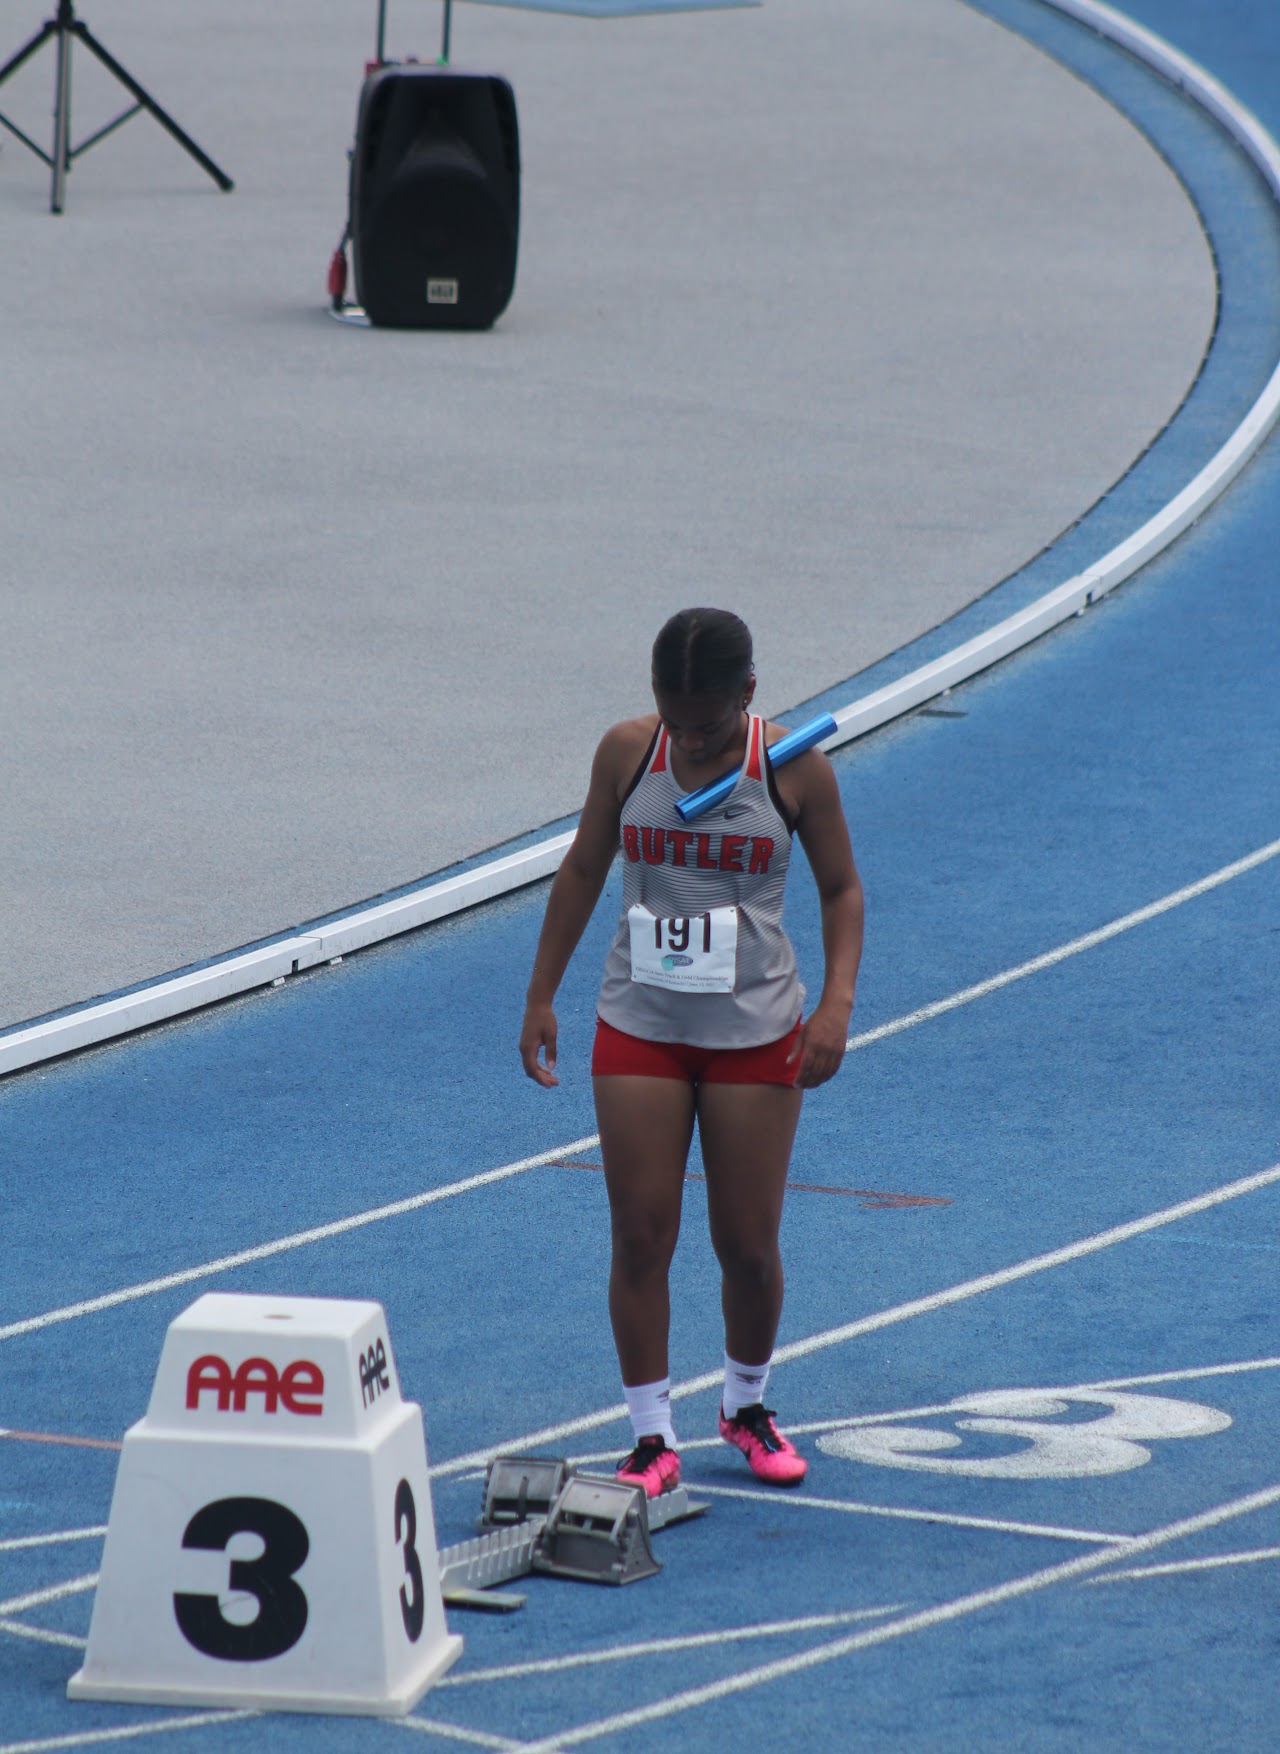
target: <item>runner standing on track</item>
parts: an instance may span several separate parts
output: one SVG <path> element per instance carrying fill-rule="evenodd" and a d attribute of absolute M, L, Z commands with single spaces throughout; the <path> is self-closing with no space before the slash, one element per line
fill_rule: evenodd
<path fill-rule="evenodd" d="M 599 743 L 578 831 L 552 885 L 528 993 L 519 1049 L 526 1073 L 542 1086 L 555 1086 L 557 1028 L 553 1000 L 621 844 L 625 899 L 600 993 L 591 1071 L 613 1229 L 609 1308 L 636 1445 L 617 1473 L 652 1497 L 679 1484 L 680 1468 L 670 1410 L 668 1272 L 678 1236 L 686 1162 L 696 1121 L 706 1175 L 711 1238 L 722 1270 L 726 1373 L 718 1428 L 763 1481 L 789 1486 L 802 1480 L 808 1465 L 778 1431 L 763 1398 L 784 1295 L 778 1238 L 784 1190 L 803 1091 L 833 1078 L 844 1055 L 862 939 L 862 895 L 834 774 L 824 755 L 811 749 L 774 774 L 766 749 L 785 732 L 749 713 L 756 686 L 749 629 L 727 610 L 685 609 L 666 623 L 653 646 L 652 681 L 657 713 L 615 724 Z M 822 995 L 807 1022 L 793 950 L 780 923 L 792 833 L 799 835 L 820 895 L 825 972 Z M 725 803 L 686 826 L 674 808 L 677 798 L 737 769 L 738 779 Z"/>

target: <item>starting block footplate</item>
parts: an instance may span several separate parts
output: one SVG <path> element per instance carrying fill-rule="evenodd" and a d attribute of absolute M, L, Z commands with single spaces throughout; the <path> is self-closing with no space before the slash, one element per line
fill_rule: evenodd
<path fill-rule="evenodd" d="M 617 1586 L 656 1574 L 662 1564 L 654 1557 L 650 1542 L 646 1495 L 641 1488 L 618 1481 L 583 1474 L 571 1476 L 552 1507 L 536 1546 L 533 1563 L 536 1572 Z"/>

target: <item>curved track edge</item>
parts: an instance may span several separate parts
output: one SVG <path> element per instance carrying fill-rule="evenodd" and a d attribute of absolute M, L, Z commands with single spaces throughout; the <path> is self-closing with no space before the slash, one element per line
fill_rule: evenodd
<path fill-rule="evenodd" d="M 549 877 L 555 872 L 574 837 L 568 830 L 445 879 L 423 885 L 272 943 L 237 952 L 197 969 L 160 979 L 131 992 L 0 1034 L 0 1077 L 109 1041 L 295 975 Z M 992 627 L 886 686 L 833 710 L 838 730 L 820 746 L 830 751 L 876 730 L 990 668 L 1100 600 L 1166 549 L 1220 497 L 1257 452 L 1280 418 L 1280 364 L 1278 360 L 1266 384 L 1239 426 L 1195 477 L 1155 515 L 1091 565 Z M 1254 163 L 1280 207 L 1280 147 L 1261 122 L 1207 71 L 1160 37 L 1099 0 L 1043 0 L 1043 4 L 1095 31 L 1153 69 L 1213 117 Z"/>

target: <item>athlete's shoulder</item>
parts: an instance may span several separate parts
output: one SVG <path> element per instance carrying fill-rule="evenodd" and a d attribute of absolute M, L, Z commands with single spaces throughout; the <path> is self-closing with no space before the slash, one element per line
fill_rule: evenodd
<path fill-rule="evenodd" d="M 658 714 L 653 713 L 614 723 L 602 736 L 595 757 L 595 770 L 598 775 L 617 784 L 629 784 L 652 741 L 659 722 Z"/>
<path fill-rule="evenodd" d="M 602 736 L 599 746 L 601 752 L 629 754 L 635 751 L 642 755 L 652 740 L 660 719 L 655 712 L 614 723 Z"/>
<path fill-rule="evenodd" d="M 774 784 L 793 828 L 799 826 L 806 814 L 829 805 L 833 799 L 838 800 L 838 787 L 832 767 L 826 755 L 815 746 L 796 756 L 774 771 Z M 767 749 L 789 733 L 787 728 L 770 722 L 766 726 L 766 745 Z"/>

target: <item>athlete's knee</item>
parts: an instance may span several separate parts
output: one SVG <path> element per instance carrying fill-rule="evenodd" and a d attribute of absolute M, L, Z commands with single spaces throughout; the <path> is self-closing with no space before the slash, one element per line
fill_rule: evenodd
<path fill-rule="evenodd" d="M 628 1280 L 637 1281 L 665 1274 L 674 1255 L 679 1225 L 663 1213 L 640 1211 L 614 1215 L 612 1222 L 612 1257 L 614 1270 Z"/>
<path fill-rule="evenodd" d="M 760 1292 L 770 1290 L 782 1277 L 782 1263 L 776 1242 L 756 1243 L 749 1241 L 722 1242 L 717 1245 L 716 1251 L 724 1276 L 743 1289 Z"/>

